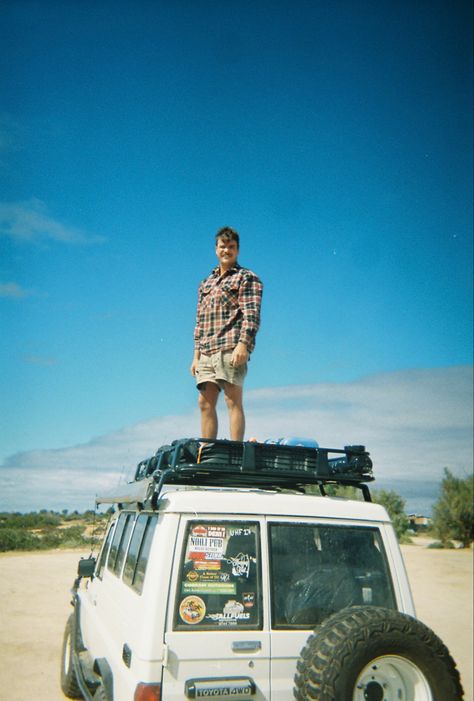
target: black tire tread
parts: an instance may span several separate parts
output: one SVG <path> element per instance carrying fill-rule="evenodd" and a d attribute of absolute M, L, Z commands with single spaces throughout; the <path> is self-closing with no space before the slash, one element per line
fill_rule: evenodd
<path fill-rule="evenodd" d="M 463 701 L 463 691 L 458 670 L 447 648 L 431 629 L 418 620 L 404 613 L 384 608 L 368 606 L 355 606 L 340 611 L 332 615 L 321 624 L 309 638 L 301 653 L 294 679 L 294 696 L 297 701 L 306 701 L 311 698 L 320 701 L 338 701 L 337 689 L 340 676 L 357 653 L 363 650 L 369 641 L 394 633 L 427 647 L 436 665 L 442 665 L 445 669 L 451 689 L 449 698 L 444 696 L 442 701 Z"/>
<path fill-rule="evenodd" d="M 80 690 L 75 672 L 70 659 L 70 662 L 68 671 L 66 674 L 64 667 L 64 656 L 66 653 L 67 645 L 67 641 L 70 636 L 71 640 L 71 654 L 76 645 L 76 636 L 75 615 L 71 614 L 67 621 L 64 633 L 61 658 L 61 689 L 66 696 L 71 699 L 83 699 L 83 696 Z"/>

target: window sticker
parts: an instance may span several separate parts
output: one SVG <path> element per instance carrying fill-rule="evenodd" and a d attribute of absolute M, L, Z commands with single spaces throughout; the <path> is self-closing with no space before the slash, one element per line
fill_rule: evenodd
<path fill-rule="evenodd" d="M 251 536 L 253 532 L 250 528 L 244 528 L 241 527 L 237 528 L 230 528 L 229 531 L 229 536 Z"/>
<path fill-rule="evenodd" d="M 238 553 L 235 557 L 231 557 L 226 560 L 231 564 L 232 568 L 232 574 L 235 576 L 248 578 L 250 571 L 250 565 L 252 560 L 255 561 L 255 558 L 251 558 L 248 554 L 242 553 Z"/>
<path fill-rule="evenodd" d="M 207 614 L 206 618 L 218 623 L 221 626 L 233 626 L 237 625 L 238 621 L 247 621 L 250 617 L 250 613 L 246 612 L 242 603 L 233 599 L 227 601 L 223 608 L 222 612 L 213 613 Z"/>
<path fill-rule="evenodd" d="M 258 524 L 245 522 L 192 522 L 188 526 L 180 572 L 175 613 L 175 624 L 178 629 L 192 625 L 204 629 L 236 627 L 261 628 L 259 541 L 259 533 Z"/>
<path fill-rule="evenodd" d="M 243 592 L 242 598 L 244 607 L 247 608 L 251 608 L 254 606 L 255 602 L 255 592 Z"/>
<path fill-rule="evenodd" d="M 221 569 L 221 561 L 215 561 L 211 560 L 201 561 L 198 560 L 193 563 L 194 570 L 202 570 L 206 571 L 219 570 Z"/>
<path fill-rule="evenodd" d="M 204 602 L 200 597 L 194 596 L 188 596 L 182 600 L 179 607 L 179 613 L 182 620 L 187 624 L 194 625 L 199 623 L 204 619 L 206 612 L 206 607 Z"/>
<path fill-rule="evenodd" d="M 215 526 L 197 526 L 192 529 L 189 546 L 189 554 L 191 559 L 200 560 L 218 560 L 222 559 L 224 551 L 226 530 L 225 527 Z"/>
<path fill-rule="evenodd" d="M 186 580 L 182 584 L 182 593 L 208 593 L 236 595 L 236 584 L 231 581 L 231 576 L 229 573 L 212 570 L 198 570 L 192 569 L 186 575 Z"/>

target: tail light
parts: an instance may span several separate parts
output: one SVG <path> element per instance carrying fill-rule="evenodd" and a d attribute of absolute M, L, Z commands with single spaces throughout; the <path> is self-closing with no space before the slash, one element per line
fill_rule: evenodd
<path fill-rule="evenodd" d="M 134 701 L 161 701 L 161 684 L 154 684 L 140 683 L 136 686 L 134 697 Z"/>

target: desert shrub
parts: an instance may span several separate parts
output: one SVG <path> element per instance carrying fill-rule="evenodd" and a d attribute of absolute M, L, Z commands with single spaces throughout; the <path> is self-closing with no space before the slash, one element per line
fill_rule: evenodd
<path fill-rule="evenodd" d="M 433 531 L 443 544 L 451 539 L 460 541 L 464 547 L 468 547 L 474 539 L 474 504 L 473 500 L 474 484 L 474 477 L 471 475 L 463 479 L 454 476 L 449 469 L 445 469 L 444 476 L 441 486 L 440 495 L 433 509 Z"/>
<path fill-rule="evenodd" d="M 52 527 L 60 525 L 61 521 L 61 516 L 52 512 L 44 511 L 38 512 L 32 512 L 24 514 L 20 513 L 5 513 L 0 514 L 0 528 L 10 527 L 14 528 L 37 529 L 47 527 Z"/>
<path fill-rule="evenodd" d="M 73 548 L 91 544 L 92 539 L 99 539 L 105 528 L 108 518 L 107 514 L 96 514 L 92 511 L 87 511 L 84 516 L 76 512 L 69 514 L 64 509 L 61 515 L 44 509 L 39 512 L 33 512 L 25 514 L 0 512 L 0 552 L 5 552 L 17 550 L 41 550 L 64 547 Z"/>
<path fill-rule="evenodd" d="M 19 550 L 32 550 L 40 548 L 40 539 L 35 535 L 23 529 L 7 527 L 0 528 L 0 552 L 5 552 Z"/>
<path fill-rule="evenodd" d="M 47 531 L 42 533 L 40 537 L 41 549 L 48 549 L 57 548 L 61 544 L 62 538 L 60 531 Z"/>
<path fill-rule="evenodd" d="M 327 484 L 324 488 L 327 495 L 337 497 L 349 499 L 354 500 L 363 500 L 363 494 L 361 490 L 355 487 L 349 485 L 335 484 Z M 319 493 L 319 487 L 315 487 L 315 493 Z"/>
<path fill-rule="evenodd" d="M 85 537 L 84 533 L 84 529 L 80 526 L 72 526 L 67 528 L 60 531 L 61 538 L 60 545 L 62 547 L 80 547 L 89 544 L 90 539 Z"/>
<path fill-rule="evenodd" d="M 411 542 L 408 531 L 410 526 L 408 518 L 405 512 L 405 502 L 403 498 L 393 490 L 374 490 L 372 493 L 373 501 L 380 504 L 385 507 L 389 515 L 395 530 L 397 537 L 401 543 Z"/>

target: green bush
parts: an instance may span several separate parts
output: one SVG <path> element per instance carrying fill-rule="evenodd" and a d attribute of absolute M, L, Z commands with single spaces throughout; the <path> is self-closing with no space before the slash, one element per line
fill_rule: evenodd
<path fill-rule="evenodd" d="M 0 512 L 0 552 L 5 552 L 19 550 L 41 550 L 65 547 L 70 548 L 89 546 L 92 540 L 98 541 L 105 529 L 109 514 L 97 514 L 90 509 L 81 515 L 77 511 L 69 514 L 66 509 L 60 514 L 45 510 L 25 514 Z M 93 524 L 93 535 L 85 535 L 86 531 Z"/>
<path fill-rule="evenodd" d="M 443 544 L 452 539 L 462 542 L 463 547 L 468 547 L 474 539 L 474 477 L 471 475 L 463 479 L 456 477 L 446 467 L 441 485 L 440 495 L 433 509 L 433 531 Z"/>
<path fill-rule="evenodd" d="M 37 529 L 47 527 L 52 527 L 60 525 L 62 520 L 60 515 L 53 512 L 44 511 L 38 512 L 33 512 L 25 514 L 17 513 L 0 513 L 0 528 L 11 527 L 16 528 Z"/>
<path fill-rule="evenodd" d="M 80 547 L 86 545 L 90 543 L 90 538 L 86 538 L 84 535 L 84 529 L 80 526 L 72 526 L 65 529 L 60 530 L 61 537 L 61 541 L 60 545 L 63 547 Z"/>
<path fill-rule="evenodd" d="M 51 549 L 58 548 L 62 541 L 61 531 L 56 531 L 52 532 L 48 531 L 40 535 L 41 549 Z"/>
<path fill-rule="evenodd" d="M 41 547 L 41 541 L 37 536 L 25 530 L 17 528 L 5 527 L 0 529 L 0 552 L 14 551 L 19 550 L 34 550 Z"/>
<path fill-rule="evenodd" d="M 397 536 L 400 542 L 405 543 L 411 542 L 408 532 L 410 525 L 408 518 L 405 512 L 405 502 L 403 498 L 394 491 L 390 490 L 373 490 L 372 495 L 374 502 L 378 503 L 385 507 L 389 515 L 395 530 Z"/>

